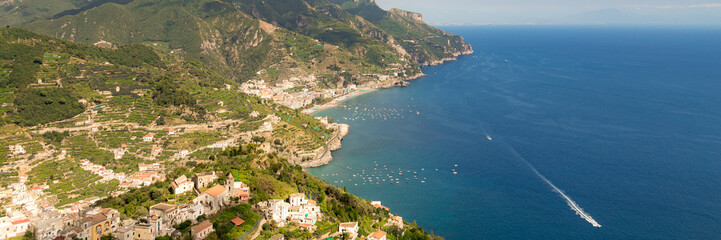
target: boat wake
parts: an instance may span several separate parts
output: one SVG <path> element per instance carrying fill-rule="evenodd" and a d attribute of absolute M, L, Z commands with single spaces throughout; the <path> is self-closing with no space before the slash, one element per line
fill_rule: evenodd
<path fill-rule="evenodd" d="M 485 128 L 482 122 L 480 125 L 486 137 L 486 138 L 488 141 L 492 141 L 493 139 L 489 134 Z"/>
<path fill-rule="evenodd" d="M 510 146 L 508 146 L 512 153 L 519 159 L 523 162 L 540 178 L 546 183 L 565 200 L 570 208 L 576 212 L 580 217 L 588 222 L 594 227 L 600 228 L 602 226 L 579 206 L 575 201 L 544 176 L 529 162 L 524 158 L 514 149 Z"/>

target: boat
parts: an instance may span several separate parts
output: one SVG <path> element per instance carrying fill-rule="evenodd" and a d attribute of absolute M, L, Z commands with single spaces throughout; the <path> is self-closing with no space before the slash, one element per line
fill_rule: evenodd
<path fill-rule="evenodd" d="M 486 138 L 490 141 L 492 141 L 493 140 L 491 136 L 487 135 Z"/>

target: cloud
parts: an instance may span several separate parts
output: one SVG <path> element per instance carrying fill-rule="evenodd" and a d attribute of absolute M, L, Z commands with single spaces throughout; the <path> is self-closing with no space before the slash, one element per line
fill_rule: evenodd
<path fill-rule="evenodd" d="M 692 8 L 716 8 L 721 7 L 721 3 L 712 3 L 708 4 L 700 4 L 690 5 L 687 7 Z"/>

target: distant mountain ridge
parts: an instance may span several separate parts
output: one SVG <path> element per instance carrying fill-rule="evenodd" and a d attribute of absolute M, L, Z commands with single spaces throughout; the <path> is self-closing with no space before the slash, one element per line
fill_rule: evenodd
<path fill-rule="evenodd" d="M 0 17 L 5 19 L 21 10 L 28 12 L 45 12 L 39 17 L 26 17 L 23 22 L 15 24 L 36 32 L 67 40 L 85 43 L 105 41 L 118 45 L 137 43 L 151 44 L 168 52 L 198 59 L 231 79 L 243 81 L 256 77 L 257 72 L 272 67 L 287 72 L 303 71 L 308 75 L 318 76 L 347 72 L 356 84 L 376 81 L 365 78 L 368 74 L 399 75 L 398 80 L 420 75 L 419 65 L 437 64 L 463 54 L 472 52 L 471 46 L 460 37 L 425 24 L 420 14 L 394 9 L 387 11 L 380 9 L 374 1 L 366 0 L 135 0 L 97 0 L 93 1 L 55 0 L 56 4 L 43 9 L 33 0 L 4 3 Z M 322 52 L 307 50 L 314 40 L 317 44 L 334 46 Z"/>

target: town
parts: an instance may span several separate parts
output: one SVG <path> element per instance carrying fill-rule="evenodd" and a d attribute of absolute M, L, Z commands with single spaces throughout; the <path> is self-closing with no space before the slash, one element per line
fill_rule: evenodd
<path fill-rule="evenodd" d="M 21 183 L 13 184 L 13 203 L 22 205 L 21 210 L 10 207 L 3 209 L 4 216 L 0 217 L 0 239 L 15 238 L 31 232 L 35 240 L 56 240 L 61 239 L 100 240 L 107 236 L 120 240 L 151 240 L 166 236 L 177 238 L 181 237 L 181 233 L 173 227 L 187 222 L 193 224 L 190 228 L 190 236 L 194 239 L 205 239 L 213 230 L 213 223 L 206 220 L 206 216 L 213 215 L 224 209 L 241 204 L 247 204 L 252 197 L 248 185 L 240 181 L 235 181 L 232 173 L 228 173 L 223 184 L 218 184 L 219 173 L 213 172 L 197 173 L 190 179 L 183 175 L 171 181 L 171 191 L 175 196 L 189 193 L 197 195 L 189 204 L 180 204 L 158 203 L 150 207 L 147 215 L 137 219 L 122 219 L 118 210 L 109 208 L 91 207 L 95 201 L 80 201 L 62 209 L 56 209 L 52 206 L 30 207 L 28 200 L 42 193 L 42 188 L 26 191 Z M 295 225 L 309 232 L 315 231 L 317 221 L 323 217 L 320 207 L 315 200 L 307 199 L 305 193 L 292 193 L 285 199 L 273 199 L 255 204 L 255 208 L 264 215 L 259 223 L 269 223 L 275 226 Z M 345 222 L 338 224 L 338 231 L 326 236 L 347 239 L 357 239 L 359 232 L 358 222 Z M 386 232 L 380 230 L 367 235 L 364 239 L 373 240 L 386 240 Z M 401 217 L 393 215 L 385 225 L 403 228 L 403 221 Z M 235 225 L 251 224 L 238 217 L 234 217 L 229 221 Z M 388 209 L 378 201 L 371 202 L 374 208 Z M 283 235 L 277 235 L 268 239 L 284 239 Z"/>

